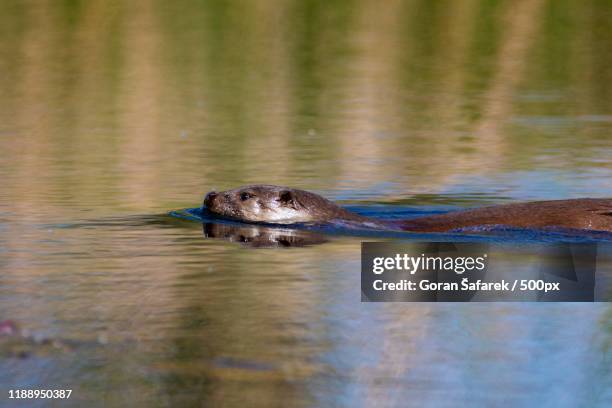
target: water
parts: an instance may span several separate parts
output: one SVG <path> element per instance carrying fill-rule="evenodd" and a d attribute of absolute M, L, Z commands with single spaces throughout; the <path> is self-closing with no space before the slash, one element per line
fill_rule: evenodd
<path fill-rule="evenodd" d="M 304 406 L 454 406 L 459 405 L 556 406 L 609 406 L 612 402 L 610 366 L 611 310 L 608 304 L 360 304 L 359 243 L 372 236 L 331 231 L 287 232 L 278 242 L 309 242 L 307 246 L 254 245 L 204 236 L 234 237 L 226 229 L 206 231 L 200 222 L 166 215 L 170 212 L 199 206 L 205 192 L 252 183 L 282 184 L 311 190 L 370 215 L 413 214 L 524 200 L 611 196 L 612 186 L 612 8 L 609 2 L 496 1 L 434 2 L 415 0 L 385 4 L 373 1 L 289 2 L 264 1 L 242 2 L 5 2 L 0 24 L 0 320 L 13 319 L 35 336 L 55 338 L 74 345 L 72 351 L 50 350 L 24 358 L 0 358 L 0 388 L 73 388 L 72 405 L 153 406 L 217 405 Z M 509 267 L 526 262 L 518 251 L 507 253 Z M 517 233 L 518 242 L 530 243 L 530 237 Z M 376 234 L 375 239 L 407 238 Z"/>

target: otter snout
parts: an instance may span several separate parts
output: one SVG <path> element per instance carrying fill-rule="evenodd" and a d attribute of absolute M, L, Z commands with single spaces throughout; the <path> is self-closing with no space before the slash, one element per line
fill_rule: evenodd
<path fill-rule="evenodd" d="M 217 192 L 213 191 L 212 191 L 207 194 L 206 195 L 204 199 L 204 205 L 209 209 L 214 205 L 215 201 L 219 194 Z"/>

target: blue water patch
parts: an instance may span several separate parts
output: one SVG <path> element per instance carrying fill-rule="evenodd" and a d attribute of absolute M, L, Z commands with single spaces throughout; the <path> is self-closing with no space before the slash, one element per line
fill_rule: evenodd
<path fill-rule="evenodd" d="M 588 231 L 554 227 L 543 229 L 520 228 L 504 225 L 490 225 L 466 227 L 443 233 L 428 233 L 378 229 L 340 221 L 327 224 L 298 224 L 284 225 L 260 223 L 254 224 L 220 218 L 201 208 L 187 208 L 169 212 L 170 216 L 186 220 L 202 223 L 220 224 L 240 226 L 251 225 L 260 225 L 269 228 L 304 230 L 314 231 L 328 235 L 343 236 L 355 236 L 373 239 L 391 238 L 406 240 L 428 240 L 446 242 L 555 242 L 581 243 L 604 242 L 612 242 L 612 233 L 601 231 Z M 393 205 L 374 205 L 372 206 L 350 206 L 344 207 L 349 211 L 381 221 L 389 221 L 414 218 L 445 213 L 450 210 L 442 210 L 438 207 L 405 207 Z"/>

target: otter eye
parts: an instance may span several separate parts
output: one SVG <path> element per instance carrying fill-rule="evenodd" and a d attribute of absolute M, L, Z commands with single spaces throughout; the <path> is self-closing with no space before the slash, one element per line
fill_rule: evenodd
<path fill-rule="evenodd" d="M 253 197 L 254 197 L 254 195 L 250 193 L 246 192 L 242 192 L 240 195 L 240 197 L 241 201 L 245 201 Z"/>
<path fill-rule="evenodd" d="M 291 192 L 289 191 L 283 191 L 279 194 L 279 198 L 278 201 L 283 202 L 281 203 L 287 204 L 291 203 L 293 200 L 293 196 Z"/>

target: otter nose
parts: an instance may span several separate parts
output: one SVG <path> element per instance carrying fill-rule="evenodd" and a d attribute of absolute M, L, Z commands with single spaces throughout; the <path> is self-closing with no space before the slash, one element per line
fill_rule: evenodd
<path fill-rule="evenodd" d="M 206 194 L 204 201 L 204 205 L 205 203 L 206 207 L 210 207 L 210 206 L 213 201 L 218 195 L 219 194 L 213 191 Z"/>

